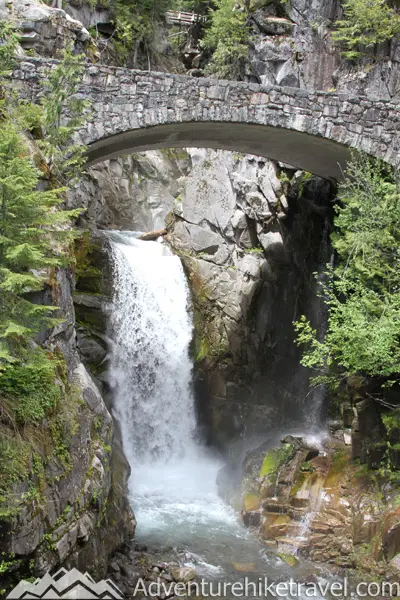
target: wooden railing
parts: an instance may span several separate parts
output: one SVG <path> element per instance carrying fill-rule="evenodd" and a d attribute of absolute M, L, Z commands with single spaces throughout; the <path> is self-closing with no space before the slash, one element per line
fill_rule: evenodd
<path fill-rule="evenodd" d="M 168 11 L 166 14 L 166 22 L 169 24 L 179 24 L 189 26 L 194 23 L 205 21 L 206 17 L 200 15 L 195 13 L 187 12 L 181 12 L 183 11 L 178 12 Z"/>

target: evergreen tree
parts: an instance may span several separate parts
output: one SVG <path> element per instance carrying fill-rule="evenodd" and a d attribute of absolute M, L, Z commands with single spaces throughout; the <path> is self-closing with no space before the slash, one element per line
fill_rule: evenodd
<path fill-rule="evenodd" d="M 85 64 L 84 55 L 74 55 L 71 46 L 63 51 L 59 64 L 47 71 L 46 76 L 43 80 L 43 94 L 40 106 L 41 110 L 35 119 L 43 128 L 43 139 L 37 141 L 44 154 L 51 170 L 58 183 L 67 183 L 79 176 L 85 161 L 84 154 L 86 150 L 85 146 L 74 143 L 74 134 L 88 118 L 89 101 L 76 95 L 77 88 L 82 79 Z"/>
<path fill-rule="evenodd" d="M 344 47 L 342 54 L 347 58 L 352 59 L 356 59 L 362 55 L 362 46 L 366 49 L 372 48 L 377 44 L 390 40 L 400 32 L 400 15 L 395 9 L 390 7 L 386 0 L 346 0 L 343 5 L 344 13 L 344 18 L 336 22 L 337 30 L 333 32 L 332 38 Z"/>
<path fill-rule="evenodd" d="M 59 266 L 65 262 L 65 245 L 71 238 L 71 231 L 65 227 L 69 220 L 80 211 L 64 211 L 56 209 L 62 199 L 62 190 L 39 191 L 39 173 L 32 161 L 28 147 L 14 123 L 3 122 L 0 132 L 0 286 L 3 308 L 0 320 L 0 338 L 12 341 L 16 338 L 30 336 L 37 332 L 44 324 L 44 320 L 51 308 L 31 303 L 26 299 L 26 294 L 42 289 L 46 276 L 41 270 Z"/>
<path fill-rule="evenodd" d="M 244 64 L 248 55 L 248 48 L 250 32 L 247 22 L 247 9 L 244 4 L 240 5 L 236 0 L 216 0 L 216 9 L 211 11 L 211 23 L 210 27 L 206 32 L 203 42 L 203 46 L 208 49 L 213 51 L 213 55 L 207 68 L 207 72 L 221 78 L 229 78 L 240 79 L 243 74 Z"/>
<path fill-rule="evenodd" d="M 317 384 L 323 382 L 336 386 L 342 380 L 354 374 L 383 378 L 387 384 L 400 381 L 400 192 L 391 169 L 382 163 L 357 155 L 348 167 L 346 179 L 339 187 L 338 203 L 336 207 L 335 230 L 331 241 L 337 255 L 337 265 L 327 273 L 330 284 L 323 286 L 322 294 L 328 307 L 328 325 L 325 340 L 319 341 L 315 331 L 305 317 L 295 324 L 298 334 L 298 343 L 307 345 L 302 361 L 303 365 L 316 369 L 319 374 L 313 381 Z"/>
<path fill-rule="evenodd" d="M 84 107 L 73 98 L 81 67 L 68 51 L 62 62 L 50 73 L 41 105 L 33 105 L 16 97 L 9 83 L 8 74 L 14 63 L 17 37 L 13 28 L 3 23 L 0 28 L 0 73 L 0 86 L 2 98 L 0 118 L 0 387 L 0 421 L 3 414 L 7 414 L 12 422 L 43 419 L 46 409 L 61 392 L 55 383 L 60 363 L 37 344 L 37 333 L 59 321 L 53 317 L 57 307 L 34 303 L 34 293 L 43 289 L 54 275 L 57 268 L 69 262 L 69 246 L 73 236 L 69 221 L 82 210 L 66 211 L 61 208 L 65 188 L 54 189 L 51 183 L 41 181 L 42 174 L 35 165 L 34 158 L 45 165 L 27 131 L 34 125 L 42 129 L 46 137 L 40 142 L 51 165 L 56 165 L 56 174 L 66 180 L 72 168 L 81 165 L 83 148 L 76 151 L 71 144 L 71 136 L 82 119 L 74 113 Z M 61 112 L 67 106 L 71 116 L 65 126 L 61 122 Z"/>
<path fill-rule="evenodd" d="M 171 0 L 113 0 L 111 5 L 114 10 L 115 18 L 117 47 L 122 58 L 126 60 L 130 52 L 134 51 L 133 65 L 136 66 L 136 57 L 139 45 L 143 43 L 146 47 L 153 39 L 155 25 L 164 19 L 166 11 L 171 7 Z"/>

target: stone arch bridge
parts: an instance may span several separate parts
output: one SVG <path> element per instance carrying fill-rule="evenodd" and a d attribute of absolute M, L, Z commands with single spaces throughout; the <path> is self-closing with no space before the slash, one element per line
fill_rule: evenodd
<path fill-rule="evenodd" d="M 400 162 L 400 106 L 392 102 L 323 92 L 312 92 L 296 88 L 269 86 L 239 82 L 187 77 L 173 74 L 146 72 L 106 66 L 87 64 L 78 94 L 92 100 L 91 116 L 79 134 L 79 141 L 88 146 L 88 159 L 91 164 L 125 153 L 172 147 L 200 147 L 219 148 L 264 156 L 304 169 L 326 178 L 340 179 L 352 147 L 382 159 L 398 168 Z M 57 61 L 30 59 L 21 63 L 13 76 L 21 82 L 22 88 L 32 96 L 38 93 L 39 82 L 44 70 Z"/>

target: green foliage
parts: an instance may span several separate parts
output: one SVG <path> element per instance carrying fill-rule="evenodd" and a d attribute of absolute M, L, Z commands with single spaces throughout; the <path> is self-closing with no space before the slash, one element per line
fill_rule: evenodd
<path fill-rule="evenodd" d="M 20 350 L 19 359 L 12 364 L 7 364 L 3 367 L 0 379 L 0 395 L 2 399 L 2 405 L 8 407 L 8 414 L 12 413 L 14 417 L 13 422 L 19 425 L 30 423 L 39 423 L 46 417 L 61 397 L 61 386 L 56 384 L 60 362 L 52 355 L 46 353 L 40 348 Z"/>
<path fill-rule="evenodd" d="M 344 18 L 336 22 L 337 29 L 332 35 L 333 39 L 343 46 L 344 50 L 342 54 L 347 58 L 352 59 L 357 59 L 362 53 L 359 47 L 371 48 L 380 43 L 387 41 L 391 39 L 400 32 L 400 16 L 396 9 L 389 7 L 386 0 L 348 0 L 343 4 L 344 12 Z"/>
<path fill-rule="evenodd" d="M 29 136 L 24 133 L 27 129 L 41 137 L 39 143 L 50 165 L 54 179 L 66 181 L 81 168 L 83 148 L 76 149 L 72 142 L 73 132 L 81 125 L 86 102 L 73 97 L 82 72 L 82 61 L 67 51 L 62 60 L 47 76 L 40 106 L 33 105 L 18 98 L 7 76 L 13 63 L 16 46 L 16 32 L 6 24 L 0 23 L 0 290 L 2 305 L 0 315 L 0 519 L 16 515 L 25 501 L 38 505 L 40 492 L 35 485 L 43 485 L 44 463 L 53 452 L 64 463 L 68 457 L 68 446 L 74 427 L 74 412 L 70 411 L 64 361 L 56 352 L 49 352 L 38 346 L 38 334 L 60 322 L 54 316 L 56 306 L 43 304 L 37 294 L 47 285 L 57 291 L 56 269 L 69 263 L 69 245 L 74 237 L 69 222 L 82 211 L 65 211 L 60 208 L 65 189 L 52 187 L 54 181 L 43 182 L 37 163 L 47 175 L 46 164 Z M 31 483 L 28 492 L 19 495 L 12 487 L 17 483 L 28 479 Z M 61 119 L 66 111 L 69 118 Z"/>
<path fill-rule="evenodd" d="M 382 416 L 382 421 L 389 436 L 395 433 L 400 432 L 400 407 L 392 413 Z"/>
<path fill-rule="evenodd" d="M 35 348 L 34 337 L 43 328 L 53 326 L 57 321 L 52 317 L 55 307 L 32 303 L 32 293 L 42 290 L 54 269 L 68 263 L 68 251 L 70 242 L 74 237 L 69 226 L 70 220 L 81 212 L 60 210 L 64 189 L 40 189 L 40 173 L 34 163 L 33 148 L 23 133 L 24 128 L 42 127 L 45 138 L 39 141 L 49 161 L 56 166 L 56 175 L 67 179 L 72 168 L 77 171 L 82 161 L 81 149 L 76 151 L 71 142 L 71 135 L 82 122 L 81 111 L 86 107 L 86 102 L 73 98 L 82 73 L 81 57 L 74 57 L 68 49 L 62 60 L 48 75 L 45 81 L 41 107 L 20 101 L 8 86 L 2 71 L 1 87 L 4 99 L 0 136 L 0 290 L 2 294 L 2 310 L 0 316 L 0 373 L 24 365 L 28 370 L 35 365 L 41 370 L 43 366 L 38 364 L 38 352 L 27 350 Z M 0 47 L 4 65 L 9 69 L 14 57 L 16 33 L 9 26 L 1 24 L 0 33 L 3 43 Z M 61 114 L 66 109 L 71 117 L 65 124 L 61 125 Z"/>
<path fill-rule="evenodd" d="M 85 65 L 85 55 L 73 55 L 71 47 L 63 51 L 60 63 L 47 71 L 47 75 L 43 80 L 43 97 L 41 103 L 41 123 L 44 130 L 44 138 L 38 142 L 57 181 L 65 183 L 77 177 L 80 173 L 85 162 L 84 155 L 86 147 L 80 144 L 74 144 L 73 135 L 87 119 L 87 110 L 90 105 L 89 101 L 76 95 L 76 91 L 81 80 Z M 68 114 L 68 119 L 64 116 Z"/>
<path fill-rule="evenodd" d="M 115 0 L 111 3 L 115 14 L 116 36 L 117 48 L 122 60 L 126 60 L 130 52 L 141 43 L 148 44 L 152 41 L 154 33 L 154 28 L 157 23 L 164 19 L 165 12 L 170 8 L 170 0 Z"/>
<path fill-rule="evenodd" d="M 3 77 L 8 74 L 15 64 L 15 58 L 19 39 L 15 27 L 11 22 L 3 20 L 4 21 L 0 21 L 0 77 Z"/>
<path fill-rule="evenodd" d="M 57 209 L 61 201 L 61 190 L 39 191 L 39 173 L 32 161 L 29 146 L 24 140 L 15 124 L 10 121 L 3 121 L 0 131 L 0 289 L 2 293 L 2 309 L 0 317 L 0 367 L 7 359 L 7 355 L 15 355 L 16 346 L 19 340 L 32 338 L 41 328 L 56 323 L 51 317 L 53 307 L 34 304 L 28 298 L 27 294 L 42 289 L 47 278 L 44 269 L 51 269 L 66 263 L 67 257 L 67 246 L 72 237 L 71 232 L 65 227 L 78 211 L 64 211 Z"/>
<path fill-rule="evenodd" d="M 328 284 L 322 284 L 322 295 L 328 308 L 328 325 L 325 339 L 320 341 L 307 319 L 303 316 L 295 325 L 298 343 L 307 346 L 301 364 L 317 370 L 321 376 L 314 378 L 314 384 L 329 383 L 336 387 L 340 379 L 358 373 L 370 376 L 384 377 L 392 383 L 399 380 L 400 368 L 400 203 L 400 194 L 389 167 L 361 156 L 355 156 L 349 165 L 346 179 L 339 187 L 339 203 L 336 207 L 335 232 L 332 236 L 332 243 L 338 258 L 337 266 L 326 273 Z"/>
<path fill-rule="evenodd" d="M 243 73 L 243 67 L 248 55 L 248 45 L 250 34 L 248 23 L 248 19 L 247 10 L 243 4 L 238 4 L 237 0 L 216 0 L 216 9 L 211 11 L 211 24 L 205 35 L 202 43 L 205 48 L 214 51 L 210 62 L 207 66 L 207 72 L 220 78 L 240 78 Z"/>
<path fill-rule="evenodd" d="M 172 0 L 170 4 L 170 10 L 175 11 L 183 11 L 192 12 L 199 15 L 206 15 L 208 12 L 213 0 Z"/>

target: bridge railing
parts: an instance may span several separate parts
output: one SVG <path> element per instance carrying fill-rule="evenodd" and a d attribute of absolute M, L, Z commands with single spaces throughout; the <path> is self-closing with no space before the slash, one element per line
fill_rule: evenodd
<path fill-rule="evenodd" d="M 206 17 L 195 13 L 179 11 L 180 12 L 168 11 L 166 14 L 166 22 L 169 24 L 180 24 L 184 25 L 189 26 L 194 23 L 202 22 L 206 22 Z"/>

